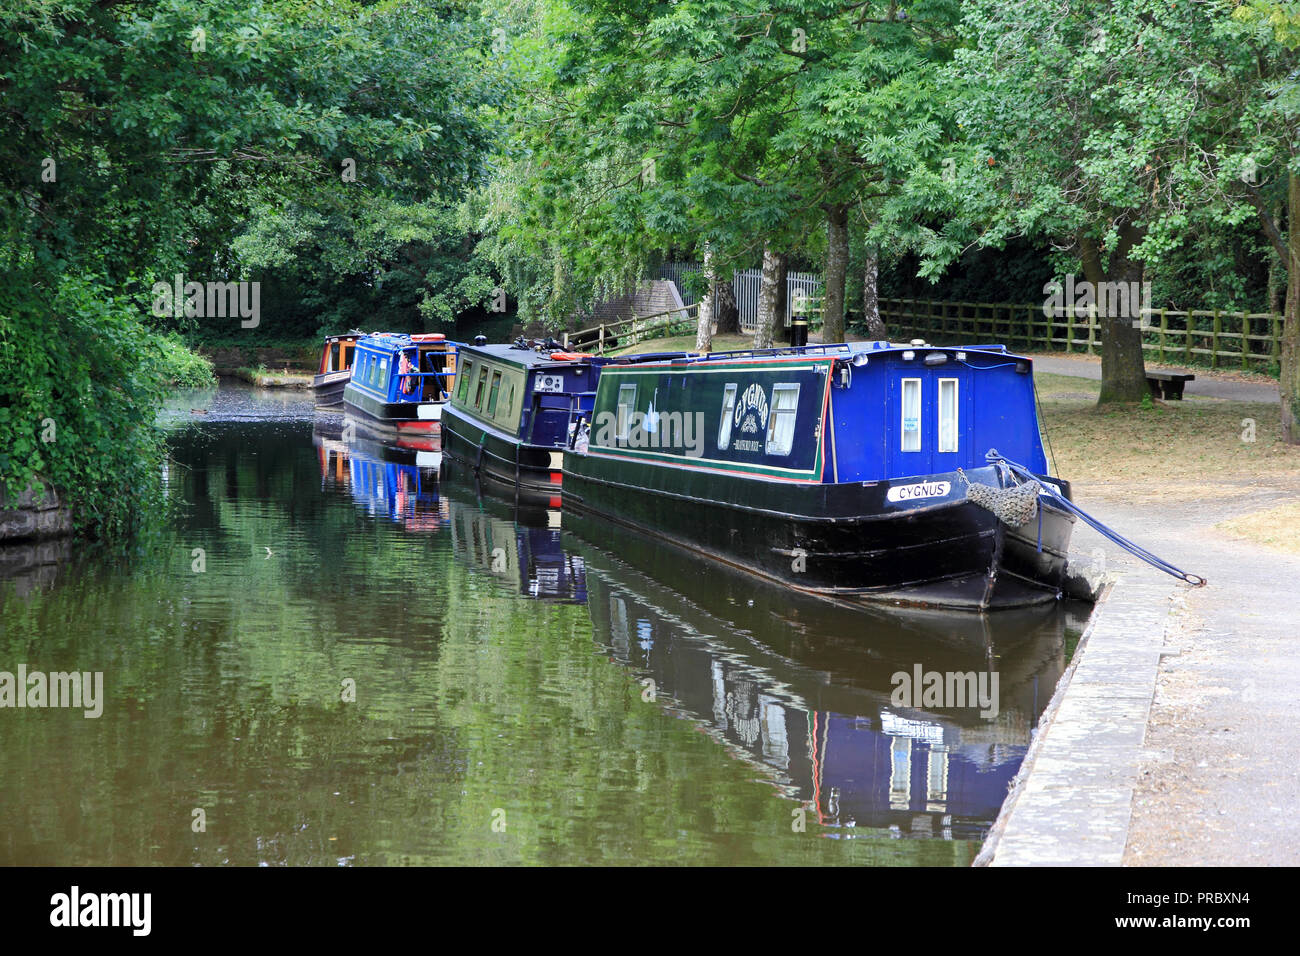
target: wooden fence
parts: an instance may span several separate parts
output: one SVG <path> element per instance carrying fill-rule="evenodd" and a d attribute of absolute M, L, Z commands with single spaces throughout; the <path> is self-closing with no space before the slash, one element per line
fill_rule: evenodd
<path fill-rule="evenodd" d="M 1084 309 L 1067 306 L 1048 316 L 1041 305 L 882 298 L 879 302 L 880 315 L 893 342 L 923 337 L 935 344 L 1003 344 L 1022 351 L 1059 351 L 1099 354 L 1102 334 L 1095 307 Z M 1283 316 L 1277 314 L 1203 310 L 1144 309 L 1141 328 L 1144 354 L 1154 362 L 1264 371 L 1280 363 Z M 694 332 L 698 321 L 698 302 L 670 311 L 601 325 L 564 335 L 565 347 L 601 354 L 650 339 Z M 789 305 L 801 304 L 814 329 L 820 325 L 821 296 L 799 296 L 794 290 Z"/>
<path fill-rule="evenodd" d="M 575 332 L 564 332 L 562 339 L 565 348 L 581 350 L 593 354 L 603 355 L 612 350 L 626 348 L 647 339 L 692 333 L 697 329 L 699 304 L 695 303 L 681 308 L 646 316 L 639 316 L 617 322 L 603 324 Z"/>
<path fill-rule="evenodd" d="M 925 337 L 936 344 L 994 342 L 1025 350 L 1057 350 L 1100 354 L 1101 329 L 1095 308 L 1062 307 L 1049 317 L 1042 305 L 954 302 L 918 299 L 880 299 L 878 310 L 892 339 L 905 341 L 913 337 Z M 1275 313 L 1253 313 L 1207 310 L 1143 309 L 1141 329 L 1146 358 L 1165 364 L 1192 364 L 1262 370 L 1280 362 L 1283 317 Z"/>

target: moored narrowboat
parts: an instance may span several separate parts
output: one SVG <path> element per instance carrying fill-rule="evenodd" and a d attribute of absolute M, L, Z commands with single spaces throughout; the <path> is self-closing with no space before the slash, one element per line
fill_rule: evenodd
<path fill-rule="evenodd" d="M 984 611 L 1053 601 L 1060 596 L 1074 516 L 1017 479 L 1001 459 L 1017 462 L 1068 499 L 1069 484 L 1048 476 L 1035 405 L 1031 361 L 997 346 L 943 347 L 877 342 L 724 353 L 608 367 L 601 373 L 589 428 L 564 460 L 565 508 L 606 516 L 790 587 L 848 603 L 880 602 Z"/>
<path fill-rule="evenodd" d="M 455 461 L 481 481 L 535 499 L 554 499 L 557 508 L 564 454 L 579 418 L 589 417 L 601 368 L 612 360 L 576 353 L 567 353 L 520 341 L 512 345 L 461 346 L 461 373 L 453 395 L 443 415 L 442 445 L 445 458 Z"/>
<path fill-rule="evenodd" d="M 356 342 L 352 377 L 344 390 L 343 403 L 348 417 L 378 438 L 418 450 L 437 450 L 441 414 L 455 384 L 458 345 L 439 334 L 415 335 L 379 333 L 364 336 Z"/>
<path fill-rule="evenodd" d="M 351 377 L 352 364 L 355 354 L 355 344 L 365 333 L 354 331 L 346 334 L 326 336 L 317 373 L 314 377 L 312 385 L 315 407 L 322 409 L 342 408 L 343 392 Z"/>

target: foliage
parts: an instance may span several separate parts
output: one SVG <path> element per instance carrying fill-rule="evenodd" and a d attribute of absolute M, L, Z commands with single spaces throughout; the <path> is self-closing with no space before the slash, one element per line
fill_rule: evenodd
<path fill-rule="evenodd" d="M 178 388 L 201 388 L 216 383 L 212 362 L 205 357 L 188 348 L 177 334 L 156 336 L 156 341 L 159 351 L 160 372 L 166 384 Z"/>
<path fill-rule="evenodd" d="M 134 530 L 158 499 L 163 446 L 154 421 L 167 377 L 183 370 L 193 376 L 194 364 L 180 343 L 159 339 L 140 322 L 138 303 L 111 293 L 104 279 L 68 277 L 63 278 L 48 304 L 19 299 L 10 291 L 0 302 L 0 478 L 3 487 L 16 493 L 41 476 L 69 495 L 78 529 L 99 536 L 118 536 Z"/>

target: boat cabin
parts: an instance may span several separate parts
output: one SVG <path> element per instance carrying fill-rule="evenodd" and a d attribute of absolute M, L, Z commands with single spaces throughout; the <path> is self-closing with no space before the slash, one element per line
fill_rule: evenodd
<path fill-rule="evenodd" d="M 605 368 L 594 405 L 588 449 L 592 453 L 777 480 L 832 483 L 869 482 L 948 473 L 986 466 L 985 455 L 991 448 L 1041 474 L 1047 471 L 1036 412 L 1030 359 L 1009 354 L 1003 345 L 947 347 L 869 342 L 758 351 L 732 352 Z"/>
<path fill-rule="evenodd" d="M 502 432 L 526 444 L 560 448 L 568 444 L 572 424 L 583 414 L 589 415 L 594 401 L 599 370 L 609 360 L 575 353 L 539 351 L 514 345 L 461 346 L 462 369 L 450 406 L 480 426 Z"/>
<path fill-rule="evenodd" d="M 355 345 L 355 359 L 350 385 L 372 400 L 389 405 L 416 404 L 445 401 L 450 395 L 455 382 L 457 345 L 440 334 L 414 335 L 379 333 L 362 337 Z"/>
<path fill-rule="evenodd" d="M 356 342 L 365 334 L 361 332 L 352 332 L 347 334 L 329 336 L 325 338 L 317 375 L 326 375 L 351 369 Z"/>

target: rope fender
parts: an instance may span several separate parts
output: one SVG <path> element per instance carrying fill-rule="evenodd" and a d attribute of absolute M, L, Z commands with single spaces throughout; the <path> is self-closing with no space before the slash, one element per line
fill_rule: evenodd
<path fill-rule="evenodd" d="M 967 496 L 974 503 L 989 510 L 1005 523 L 1017 527 L 1033 518 L 1038 509 L 1040 496 L 1050 500 L 1054 505 L 1078 517 L 1112 543 L 1159 570 L 1196 587 L 1203 587 L 1208 583 L 1204 577 L 1187 572 L 1157 556 L 1112 529 L 1077 506 L 1052 485 L 1041 481 L 1027 468 L 1002 456 L 993 448 L 985 456 L 988 462 L 995 465 L 1017 483 L 1008 488 L 999 488 L 971 482 L 959 468 L 958 473 L 967 486 Z"/>

